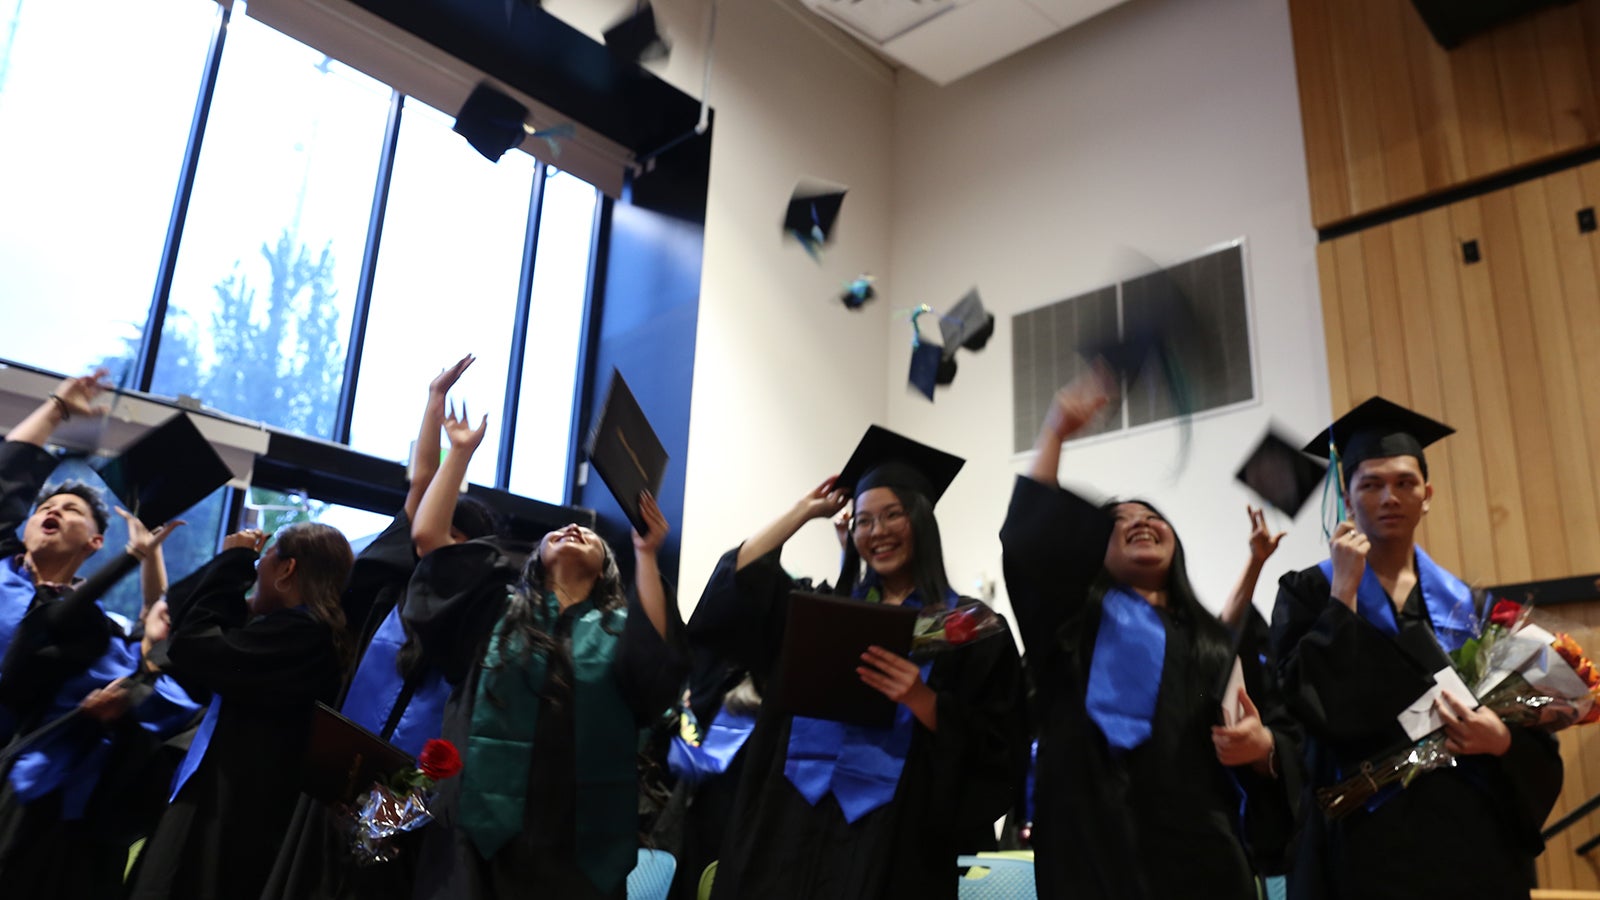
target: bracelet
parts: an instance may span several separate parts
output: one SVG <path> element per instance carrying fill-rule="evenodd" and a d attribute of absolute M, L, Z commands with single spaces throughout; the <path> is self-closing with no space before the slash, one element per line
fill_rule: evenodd
<path fill-rule="evenodd" d="M 58 394 L 53 393 L 48 396 L 49 400 L 54 402 L 59 412 L 62 422 L 71 419 L 71 412 L 70 408 L 64 400 Z"/>

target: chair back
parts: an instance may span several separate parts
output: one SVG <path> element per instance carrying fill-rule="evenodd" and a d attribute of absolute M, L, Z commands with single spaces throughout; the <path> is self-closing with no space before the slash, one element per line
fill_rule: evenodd
<path fill-rule="evenodd" d="M 961 855 L 957 861 L 958 867 L 981 867 L 987 870 L 986 874 L 970 870 L 966 876 L 959 877 L 959 900 L 1033 900 L 1036 896 L 1034 865 L 1031 860 L 999 857 Z"/>
<path fill-rule="evenodd" d="M 636 867 L 629 873 L 627 880 L 627 897 L 631 900 L 668 900 L 676 867 L 676 861 L 672 854 L 662 850 L 639 848 Z"/>

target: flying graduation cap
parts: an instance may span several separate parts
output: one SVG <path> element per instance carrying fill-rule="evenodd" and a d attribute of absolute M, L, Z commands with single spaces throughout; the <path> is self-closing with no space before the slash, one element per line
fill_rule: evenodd
<path fill-rule="evenodd" d="M 115 457 L 97 466 L 99 476 L 124 507 L 151 529 L 164 524 L 198 503 L 232 478 L 232 471 L 200 432 L 188 414 L 180 411 L 161 425 L 148 431 Z"/>
<path fill-rule="evenodd" d="M 1325 476 L 1327 464 L 1308 456 L 1283 437 L 1275 428 L 1271 426 L 1236 473 L 1236 479 L 1250 488 L 1265 502 L 1292 518 L 1298 515 L 1307 500 L 1319 487 Z"/>
<path fill-rule="evenodd" d="M 839 298 L 842 304 L 848 309 L 853 311 L 858 310 L 866 303 L 875 298 L 874 277 L 869 274 L 863 274 L 846 285 Z"/>
<path fill-rule="evenodd" d="M 922 315 L 934 311 L 924 304 L 911 311 L 913 345 L 907 382 L 932 402 L 936 386 L 952 384 L 957 372 L 956 352 L 961 349 L 977 352 L 985 347 L 994 330 L 995 317 L 984 308 L 978 290 L 974 286 L 948 313 L 938 317 L 943 346 L 923 341 L 917 319 Z"/>
<path fill-rule="evenodd" d="M 642 63 L 664 58 L 670 53 L 670 46 L 657 28 L 653 9 L 649 3 L 640 1 L 631 13 L 614 23 L 603 32 L 603 39 L 607 51 L 620 60 L 633 63 Z"/>
<path fill-rule="evenodd" d="M 519 101 L 483 82 L 475 87 L 457 114 L 452 130 L 461 135 L 487 159 L 498 162 L 507 151 L 520 145 L 527 135 L 544 139 L 553 155 L 559 155 L 561 148 L 559 141 L 572 138 L 576 129 L 572 123 L 563 123 L 537 130 L 527 124 L 529 109 Z"/>
<path fill-rule="evenodd" d="M 786 209 L 783 226 L 784 232 L 794 237 L 814 260 L 820 260 L 820 248 L 829 243 L 847 188 L 823 188 L 803 182 L 794 191 Z"/>

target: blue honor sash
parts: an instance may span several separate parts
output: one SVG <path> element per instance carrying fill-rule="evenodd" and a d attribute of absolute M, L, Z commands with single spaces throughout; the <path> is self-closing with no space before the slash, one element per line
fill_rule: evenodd
<path fill-rule="evenodd" d="M 1100 729 L 1111 747 L 1124 751 L 1137 747 L 1151 736 L 1164 663 L 1167 631 L 1158 611 L 1142 597 L 1120 586 L 1114 586 L 1102 598 L 1102 613 L 1092 655 L 1085 703 L 1088 715 Z"/>
<path fill-rule="evenodd" d="M 1469 587 L 1458 578 L 1438 565 L 1419 546 L 1414 549 L 1418 583 L 1436 639 L 1446 651 L 1454 651 L 1479 632 L 1478 621 Z M 1369 566 L 1364 572 L 1357 591 L 1357 614 L 1391 638 L 1399 633 L 1394 604 Z M 1331 585 L 1333 574 L 1332 560 L 1319 562 L 1319 567 Z"/>

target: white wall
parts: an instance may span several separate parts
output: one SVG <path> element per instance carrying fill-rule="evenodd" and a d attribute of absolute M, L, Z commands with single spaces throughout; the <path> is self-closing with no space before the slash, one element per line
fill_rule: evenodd
<path fill-rule="evenodd" d="M 961 354 L 959 378 L 931 404 L 902 388 L 910 337 L 899 327 L 890 333 L 886 385 L 891 426 L 970 458 L 968 465 L 939 508 L 949 572 L 957 588 L 969 591 L 980 576 L 999 580 L 999 532 L 1013 478 L 1029 461 L 1011 454 L 1011 315 L 1139 274 L 1142 257 L 1170 264 L 1237 237 L 1245 237 L 1260 402 L 1194 422 L 1188 468 L 1173 479 L 1179 432 L 1173 425 L 1069 447 L 1063 458 L 1063 480 L 1103 495 L 1148 496 L 1172 519 L 1188 550 L 1191 575 L 1208 606 L 1220 606 L 1246 559 L 1247 494 L 1231 477 L 1271 417 L 1308 439 L 1328 417 L 1328 388 L 1288 13 L 1284 0 L 1136 0 L 943 89 L 903 73 L 895 110 L 891 304 L 949 304 L 975 283 L 998 318 L 997 334 L 982 355 Z M 1277 573 L 1321 558 L 1317 515 L 1310 504 L 1262 578 L 1256 602 L 1269 610 Z"/>
<path fill-rule="evenodd" d="M 791 506 L 802 494 L 842 466 L 868 423 L 885 421 L 886 402 L 881 386 L 887 315 L 881 304 L 853 314 L 835 299 L 848 281 L 870 271 L 887 287 L 894 76 L 889 66 L 800 11 L 793 0 L 720 0 L 709 98 L 716 109 L 692 403 L 679 590 L 685 615 L 692 609 L 719 556 Z M 782 213 L 799 176 L 815 176 L 850 187 L 831 245 L 819 265 L 781 231 Z M 658 21 L 673 41 L 671 57 L 651 69 L 690 95 L 701 96 L 707 11 L 706 0 L 661 0 L 655 4 Z M 784 563 L 793 572 L 832 579 L 838 571 L 838 548 L 830 526 L 814 522 L 786 547 Z M 546 0 L 547 10 L 596 37 L 621 7 L 582 0 Z"/>

